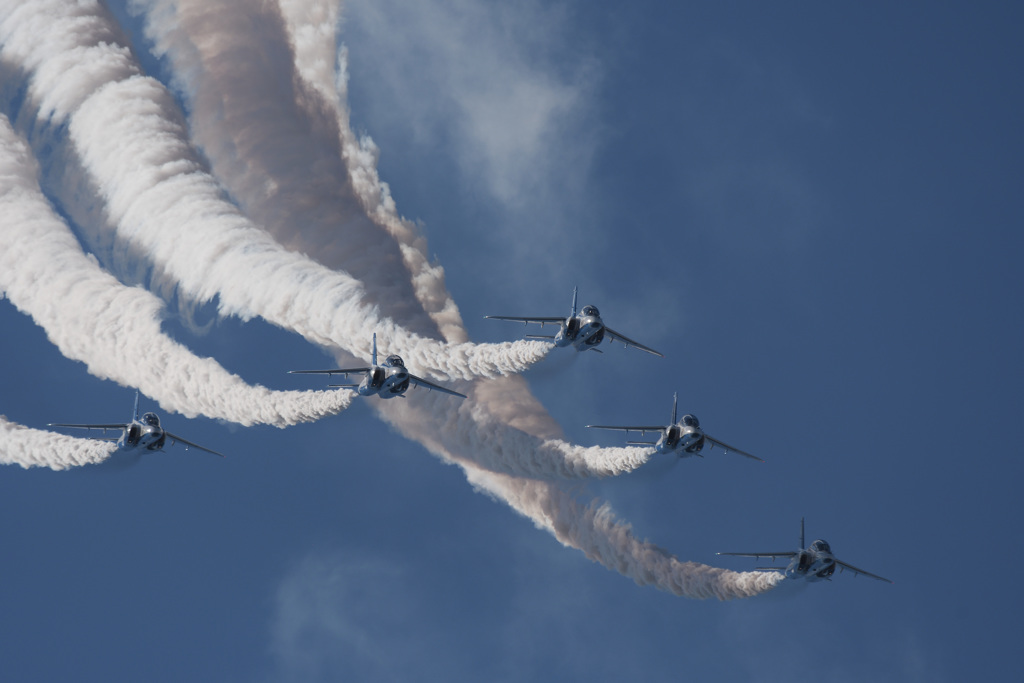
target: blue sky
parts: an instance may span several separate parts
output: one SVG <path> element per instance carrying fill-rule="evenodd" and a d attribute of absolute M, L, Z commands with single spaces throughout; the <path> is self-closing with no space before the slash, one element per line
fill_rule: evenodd
<path fill-rule="evenodd" d="M 357 0 L 345 6 L 340 40 L 346 45 L 352 127 L 380 147 L 378 167 L 402 215 L 419 221 L 474 342 L 515 340 L 523 329 L 482 316 L 567 314 L 573 286 L 616 329 L 665 353 L 664 360 L 610 346 L 600 355 L 559 350 L 525 373 L 530 388 L 574 444 L 619 446 L 619 435 L 590 432 L 583 424 L 667 421 L 673 391 L 711 434 L 768 460 L 764 465 L 731 455 L 651 463 L 627 475 L 574 485 L 579 500 L 607 500 L 635 532 L 682 559 L 745 571 L 755 562 L 714 552 L 797 547 L 800 518 L 844 560 L 895 580 L 895 586 L 850 576 L 729 602 L 680 599 L 605 569 L 469 484 L 463 473 L 397 433 L 361 400 L 336 416 L 289 428 L 246 427 L 160 410 L 168 429 L 228 454 L 225 460 L 175 447 L 122 469 L 111 463 L 64 472 L 0 467 L 0 659 L 5 680 L 498 680 L 789 680 L 794 669 L 823 680 L 1013 680 L 1020 591 L 1013 578 L 1019 561 L 1021 364 L 1021 167 L 1019 10 L 944 5 L 902 10 L 881 6 L 833 10 L 739 2 L 668 10 L 656 3 L 527 2 L 506 10 L 473 0 L 416 2 Z M 127 419 L 135 390 L 90 376 L 82 363 L 64 358 L 31 319 L 0 301 L 2 414 L 21 425 Z M 171 318 L 163 329 L 252 383 L 283 390 L 318 386 L 284 372 L 334 362 L 297 335 L 261 321 L 225 318 L 199 336 Z M 140 24 L 114 8 L 139 51 L 146 49 Z"/>

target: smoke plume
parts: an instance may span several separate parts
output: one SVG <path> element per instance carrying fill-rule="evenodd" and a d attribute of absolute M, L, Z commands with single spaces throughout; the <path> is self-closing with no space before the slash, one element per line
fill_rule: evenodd
<path fill-rule="evenodd" d="M 164 304 L 142 288 L 124 286 L 85 255 L 64 222 L 54 212 L 35 181 L 33 159 L 4 116 L 0 115 L 0 289 L 20 311 L 33 317 L 64 356 L 85 362 L 91 374 L 135 387 L 158 400 L 163 407 L 191 417 L 200 414 L 245 425 L 263 423 L 283 427 L 338 413 L 351 403 L 351 391 L 311 392 L 280 392 L 246 384 L 239 376 L 229 373 L 212 358 L 199 358 L 159 330 Z"/>
<path fill-rule="evenodd" d="M 89 439 L 80 439 L 47 431 L 33 429 L 8 421 L 5 416 L 0 415 L 0 464 L 17 464 L 24 468 L 37 467 L 47 467 L 54 470 L 62 470 L 89 464 L 97 464 L 107 459 L 117 448 L 115 443 Z"/>
<path fill-rule="evenodd" d="M 187 117 L 167 85 L 144 73 L 109 14 L 98 3 L 55 0 L 21 3 L 0 2 L 0 63 L 26 86 L 4 90 L 4 105 L 43 163 L 43 190 L 59 201 L 102 264 L 127 281 L 139 281 L 168 301 L 216 302 L 220 316 L 261 317 L 333 353 L 340 364 L 352 356 L 368 359 L 371 336 L 376 331 L 384 353 L 400 353 L 413 371 L 455 381 L 470 398 L 460 404 L 449 396 L 417 392 L 415 400 L 370 402 L 382 419 L 444 460 L 460 465 L 473 487 L 509 505 L 567 546 L 636 581 L 687 597 L 725 599 L 751 596 L 774 587 L 779 577 L 756 572 L 738 573 L 679 560 L 654 544 L 638 540 L 605 502 L 580 502 L 580 479 L 618 475 L 644 464 L 651 454 L 641 448 L 583 448 L 569 443 L 517 373 L 544 357 L 551 345 L 529 341 L 500 344 L 471 344 L 438 265 L 428 262 L 426 244 L 414 224 L 400 217 L 385 184 L 377 176 L 374 144 L 352 133 L 345 101 L 344 51 L 337 48 L 337 9 L 326 0 L 241 3 L 222 0 L 140 0 L 132 5 L 145 14 L 147 36 L 172 70 L 171 84 L 180 91 Z M 158 319 L 160 307 L 139 298 L 141 323 Z M 188 369 L 168 366 L 166 382 L 187 381 Z M 26 195 L 18 190 L 11 206 L 28 208 Z M 28 213 L 36 217 L 47 212 L 35 199 Z M 117 349 L 114 356 L 122 364 L 131 350 Z M 27 266 L 13 261 L 10 267 L 24 277 Z M 68 339 L 60 349 L 70 356 L 75 342 Z M 210 389 L 221 401 L 227 387 Z M 46 319 L 48 334 L 61 323 Z"/>

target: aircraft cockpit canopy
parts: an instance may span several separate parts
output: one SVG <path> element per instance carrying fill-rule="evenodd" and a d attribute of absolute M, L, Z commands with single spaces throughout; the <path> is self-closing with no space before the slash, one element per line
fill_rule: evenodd
<path fill-rule="evenodd" d="M 397 355 L 389 355 L 386 360 L 386 364 L 392 367 L 405 367 L 403 359 Z"/>
<path fill-rule="evenodd" d="M 822 540 L 816 540 L 811 546 L 816 550 L 831 553 L 830 545 L 826 541 Z"/>
<path fill-rule="evenodd" d="M 700 428 L 699 420 L 693 415 L 687 414 L 682 418 L 682 422 L 684 426 L 696 428 Z"/>
<path fill-rule="evenodd" d="M 153 412 L 147 412 L 142 416 L 141 421 L 144 425 L 159 427 L 160 423 L 159 417 Z"/>
<path fill-rule="evenodd" d="M 588 305 L 583 307 L 582 312 L 583 317 L 599 317 L 599 312 L 596 306 Z"/>

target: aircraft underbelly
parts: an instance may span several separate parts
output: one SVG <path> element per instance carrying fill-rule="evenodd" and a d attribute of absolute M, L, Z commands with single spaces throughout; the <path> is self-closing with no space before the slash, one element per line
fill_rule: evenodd
<path fill-rule="evenodd" d="M 407 375 L 403 373 L 394 375 L 386 380 L 380 391 L 381 398 L 390 398 L 402 395 L 408 388 L 410 383 Z"/>

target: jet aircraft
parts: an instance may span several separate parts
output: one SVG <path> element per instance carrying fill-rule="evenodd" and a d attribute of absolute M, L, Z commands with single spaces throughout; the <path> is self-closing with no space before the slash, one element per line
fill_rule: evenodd
<path fill-rule="evenodd" d="M 557 317 L 532 317 L 486 316 L 484 318 L 529 323 L 539 323 L 542 327 L 547 324 L 560 324 L 560 331 L 554 335 L 527 335 L 527 338 L 552 340 L 557 347 L 574 346 L 577 351 L 593 350 L 601 352 L 596 347 L 602 342 L 606 335 L 613 340 L 623 343 L 627 347 L 632 347 L 663 358 L 663 354 L 632 340 L 604 325 L 598 310 L 595 306 L 587 305 L 577 314 L 577 288 L 574 289 L 571 315 L 565 318 Z"/>
<path fill-rule="evenodd" d="M 643 441 L 627 441 L 631 445 L 641 445 L 654 446 L 657 453 L 677 453 L 679 457 L 702 456 L 702 451 L 706 443 L 712 448 L 717 445 L 724 449 L 726 453 L 732 451 L 749 458 L 763 462 L 764 460 L 746 452 L 728 445 L 723 442 L 708 435 L 702 430 L 698 419 L 692 414 L 684 415 L 681 420 L 677 420 L 677 394 L 673 396 L 672 422 L 667 426 L 625 426 L 585 425 L 590 428 L 631 432 L 640 432 L 642 436 L 649 432 L 662 432 L 657 442 Z"/>
<path fill-rule="evenodd" d="M 173 444 L 177 442 L 183 444 L 186 450 L 191 447 L 223 457 L 223 454 L 199 445 L 169 432 L 162 428 L 160 419 L 154 412 L 148 412 L 139 417 L 139 394 L 137 390 L 135 400 L 132 422 L 126 423 L 91 424 L 49 423 L 51 427 L 92 429 L 111 430 L 122 430 L 121 437 L 100 437 L 101 440 L 116 441 L 121 450 L 135 450 L 141 448 L 150 451 L 162 451 L 168 440 Z"/>
<path fill-rule="evenodd" d="M 770 571 L 783 572 L 788 579 L 805 579 L 810 582 L 830 580 L 837 567 L 841 570 L 851 570 L 855 575 L 860 574 L 885 582 L 894 583 L 890 580 L 855 567 L 838 559 L 833 555 L 829 544 L 823 540 L 817 540 L 805 548 L 804 527 L 804 520 L 801 518 L 801 535 L 800 542 L 801 550 L 780 552 L 738 553 L 716 553 L 720 555 L 750 557 L 771 557 L 773 561 L 777 557 L 787 557 L 792 558 L 786 568 L 776 567 L 757 567 L 756 571 Z"/>
<path fill-rule="evenodd" d="M 364 374 L 361 383 L 354 384 L 328 385 L 334 387 L 355 388 L 360 395 L 365 396 L 377 395 L 384 400 L 398 396 L 403 397 L 410 384 L 424 386 L 431 390 L 435 390 L 463 398 L 467 398 L 464 394 L 451 390 L 409 373 L 401 357 L 393 354 L 388 356 L 380 366 L 377 362 L 377 352 L 376 333 L 373 338 L 371 367 L 366 367 L 333 369 L 329 370 L 310 370 L 288 371 L 292 374 L 344 374 Z"/>

